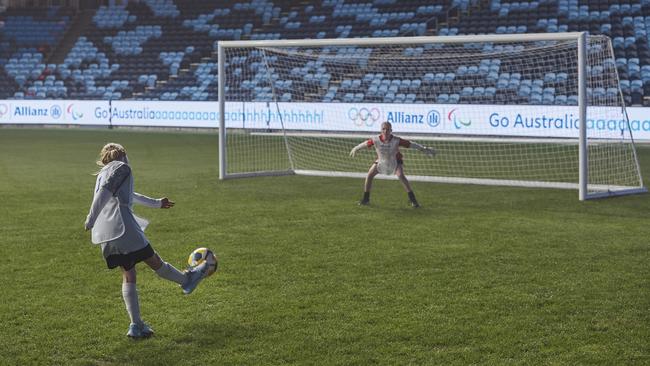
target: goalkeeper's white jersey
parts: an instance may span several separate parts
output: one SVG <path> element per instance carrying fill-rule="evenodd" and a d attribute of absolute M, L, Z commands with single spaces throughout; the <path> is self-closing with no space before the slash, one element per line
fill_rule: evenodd
<path fill-rule="evenodd" d="M 379 136 L 374 137 L 368 141 L 368 146 L 375 146 L 378 159 L 377 166 L 379 173 L 384 174 L 394 174 L 395 170 L 397 167 L 398 161 L 402 161 L 402 155 L 399 149 L 400 146 L 406 147 L 410 147 L 410 142 L 397 136 L 393 135 L 385 142 L 380 134 Z"/>

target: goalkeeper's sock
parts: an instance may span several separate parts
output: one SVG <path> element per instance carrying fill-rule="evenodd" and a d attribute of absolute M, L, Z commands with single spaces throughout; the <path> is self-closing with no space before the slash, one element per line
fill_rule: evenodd
<path fill-rule="evenodd" d="M 370 192 L 364 192 L 364 195 L 361 201 L 359 201 L 359 205 L 367 205 L 369 204 L 370 196 Z"/>
<path fill-rule="evenodd" d="M 419 203 L 418 203 L 416 198 L 413 192 L 411 191 L 408 192 L 409 201 L 410 201 L 412 206 L 415 207 L 419 207 Z"/>

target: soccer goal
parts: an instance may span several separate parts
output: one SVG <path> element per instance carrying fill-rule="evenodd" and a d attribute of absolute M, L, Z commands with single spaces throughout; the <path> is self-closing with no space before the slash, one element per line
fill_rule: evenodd
<path fill-rule="evenodd" d="M 375 156 L 372 150 L 360 151 L 353 160 L 348 152 L 359 143 L 377 134 L 383 121 L 391 122 L 394 134 L 433 148 L 438 153 L 432 158 L 416 150 L 403 149 L 405 170 L 412 181 L 577 189 L 581 199 L 645 192 L 632 133 L 619 84 L 614 54 L 609 38 L 578 33 L 544 34 L 474 35 L 469 36 L 244 41 L 221 41 L 218 48 L 220 179 L 255 176 L 292 174 L 347 177 L 364 177 Z"/>

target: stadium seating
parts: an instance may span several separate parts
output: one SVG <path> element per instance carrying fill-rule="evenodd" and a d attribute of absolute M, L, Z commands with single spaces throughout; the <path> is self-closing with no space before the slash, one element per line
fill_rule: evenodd
<path fill-rule="evenodd" d="M 216 45 L 217 40 L 370 37 L 545 32 L 588 31 L 592 34 L 605 34 L 611 37 L 616 58 L 615 62 L 590 69 L 591 75 L 598 75 L 609 67 L 617 69 L 625 101 L 629 105 L 650 105 L 650 47 L 647 40 L 650 27 L 650 0 L 632 4 L 626 0 L 598 0 L 585 4 L 576 0 L 507 1 L 449 0 L 365 0 L 327 0 L 298 3 L 288 0 L 254 0 L 234 3 L 220 0 L 148 0 L 117 6 L 102 6 L 95 12 L 90 25 L 67 52 L 63 62 L 53 63 L 48 61 L 71 24 L 74 12 L 68 8 L 34 9 L 11 9 L 0 15 L 2 40 L 0 48 L 0 98 L 40 98 L 180 100 L 217 100 Z M 252 53 L 234 60 L 228 67 L 235 74 L 252 69 L 253 76 L 228 90 L 235 97 L 264 101 L 272 100 L 274 89 L 280 101 L 400 102 L 419 103 L 428 86 L 437 85 L 440 93 L 433 99 L 440 103 L 505 102 L 500 96 L 506 93 L 520 103 L 575 104 L 577 96 L 566 94 L 562 85 L 569 79 L 566 73 L 547 72 L 542 79 L 532 79 L 522 70 L 502 70 L 499 58 L 486 58 L 475 64 L 461 65 L 450 71 L 442 67 L 417 75 L 407 75 L 397 72 L 371 72 L 356 79 L 337 79 L 322 62 L 312 61 L 293 67 L 287 76 L 276 71 L 267 75 L 260 55 Z M 430 51 L 425 47 L 404 48 L 403 57 L 416 57 Z M 456 81 L 471 77 L 485 79 L 482 87 L 468 87 Z M 351 52 L 363 62 L 370 50 L 351 48 L 344 52 Z M 317 84 L 321 94 L 304 93 L 306 84 Z M 592 95 L 613 95 L 615 89 L 591 90 Z"/>

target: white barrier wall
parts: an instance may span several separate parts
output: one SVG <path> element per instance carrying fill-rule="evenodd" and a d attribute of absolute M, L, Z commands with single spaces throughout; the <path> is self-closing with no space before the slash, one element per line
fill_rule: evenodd
<path fill-rule="evenodd" d="M 275 103 L 255 102 L 228 102 L 225 118 L 227 127 L 279 129 L 283 124 L 286 129 L 324 131 L 323 130 L 377 132 L 382 121 L 392 122 L 395 132 L 476 135 L 494 135 L 544 137 L 568 137 L 577 135 L 577 107 L 561 106 L 514 106 L 494 105 L 356 104 L 334 103 L 280 103 L 277 108 Z M 218 102 L 153 101 L 19 100 L 0 101 L 0 124 L 49 124 L 217 128 L 219 115 Z M 618 137 L 628 133 L 619 108 L 588 108 L 587 128 L 601 137 Z M 628 107 L 627 111 L 634 139 L 650 141 L 650 108 Z"/>

